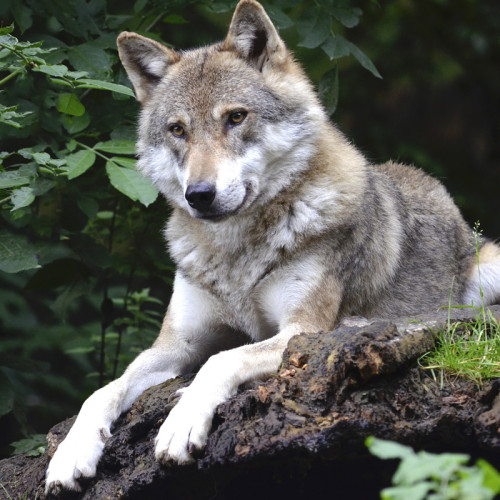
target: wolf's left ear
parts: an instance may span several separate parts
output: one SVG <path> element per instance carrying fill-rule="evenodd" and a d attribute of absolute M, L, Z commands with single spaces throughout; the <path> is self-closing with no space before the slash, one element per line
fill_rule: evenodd
<path fill-rule="evenodd" d="M 134 88 L 137 99 L 143 104 L 148 98 L 154 88 L 166 73 L 168 66 L 178 61 L 180 57 L 178 53 L 153 40 L 134 33 L 126 32 L 122 32 L 117 39 L 117 43 L 119 55 L 121 61 Z"/>
<path fill-rule="evenodd" d="M 252 65 L 261 71 L 267 61 L 274 62 L 278 64 L 284 62 L 287 56 L 287 50 L 276 29 L 263 8 L 259 3 L 254 0 L 240 0 L 235 10 L 229 29 L 228 34 L 222 46 L 222 50 L 234 50 L 237 52 Z"/>

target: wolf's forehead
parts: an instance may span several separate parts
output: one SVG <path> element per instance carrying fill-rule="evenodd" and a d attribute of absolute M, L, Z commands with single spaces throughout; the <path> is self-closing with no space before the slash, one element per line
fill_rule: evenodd
<path fill-rule="evenodd" d="M 249 66 L 243 61 L 226 52 L 222 52 L 212 47 L 205 49 L 198 49 L 184 53 L 180 61 L 171 68 L 158 89 L 156 106 L 162 111 L 169 113 L 174 113 L 178 111 L 188 110 L 192 113 L 212 113 L 214 109 L 233 104 L 243 105 L 256 110 L 263 109 L 276 112 L 282 104 L 270 89 L 265 85 L 259 72 Z"/>

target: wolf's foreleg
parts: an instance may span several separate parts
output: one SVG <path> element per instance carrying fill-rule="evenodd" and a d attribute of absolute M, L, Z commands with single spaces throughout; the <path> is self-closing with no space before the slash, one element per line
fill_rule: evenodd
<path fill-rule="evenodd" d="M 319 266 L 312 268 L 319 274 L 313 279 L 309 279 L 304 266 L 299 267 L 303 280 L 297 273 L 297 269 L 292 265 L 288 272 L 284 270 L 273 283 L 272 279 L 261 297 L 266 303 L 266 316 L 279 327 L 279 333 L 273 337 L 254 344 L 245 345 L 213 355 L 199 371 L 191 385 L 183 391 L 180 401 L 172 410 L 157 435 L 155 454 L 157 459 L 165 462 L 171 460 L 181 463 L 188 463 L 193 460 L 192 452 L 205 446 L 216 407 L 234 395 L 241 384 L 276 372 L 280 365 L 283 353 L 291 337 L 302 332 L 312 332 L 331 329 L 334 325 L 340 302 L 340 289 L 332 276 L 321 276 L 321 270 Z"/>
<path fill-rule="evenodd" d="M 233 396 L 241 384 L 264 376 L 268 376 L 277 371 L 280 365 L 283 352 L 290 338 L 304 330 L 298 325 L 291 325 L 273 338 L 258 343 L 245 345 L 234 349 L 221 352 L 210 357 L 200 370 L 191 385 L 182 391 L 182 395 L 179 402 L 171 411 L 157 436 L 155 454 L 157 459 L 164 462 L 171 460 L 181 463 L 193 462 L 192 453 L 205 445 L 216 408 L 221 403 Z"/>
<path fill-rule="evenodd" d="M 147 388 L 193 370 L 212 353 L 220 349 L 221 342 L 226 342 L 228 332 L 214 326 L 213 317 L 208 311 L 215 311 L 215 305 L 210 303 L 211 298 L 207 293 L 194 288 L 179 278 L 175 278 L 174 291 L 160 334 L 153 347 L 140 354 L 129 366 L 121 377 L 95 392 L 85 402 L 71 430 L 56 451 L 49 465 L 46 476 L 46 491 L 57 495 L 62 489 L 79 490 L 78 478 L 94 476 L 107 439 L 111 434 L 111 426 L 121 413 L 129 409 L 137 397 Z"/>
<path fill-rule="evenodd" d="M 121 413 L 129 408 L 137 397 L 146 389 L 177 375 L 172 358 L 162 348 L 152 348 L 140 354 L 128 368 L 123 376 L 95 392 L 85 401 L 73 426 L 64 440 L 59 446 L 49 465 L 46 476 L 46 491 L 57 495 L 61 489 L 80 490 L 77 480 L 80 476 L 91 477 L 95 475 L 97 464 L 101 456 L 106 440 L 111 434 L 111 426 Z"/>

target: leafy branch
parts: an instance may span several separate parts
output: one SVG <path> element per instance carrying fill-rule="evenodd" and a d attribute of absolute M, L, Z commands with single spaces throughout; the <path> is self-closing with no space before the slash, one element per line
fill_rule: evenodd
<path fill-rule="evenodd" d="M 500 473 L 485 460 L 479 460 L 472 466 L 467 465 L 471 457 L 466 454 L 450 453 L 434 454 L 423 451 L 415 452 L 412 448 L 397 443 L 376 438 L 370 436 L 366 441 L 367 446 L 372 454 L 382 459 L 400 459 L 401 461 L 393 477 L 393 486 L 381 491 L 381 500 L 492 500 L 500 491 Z"/>

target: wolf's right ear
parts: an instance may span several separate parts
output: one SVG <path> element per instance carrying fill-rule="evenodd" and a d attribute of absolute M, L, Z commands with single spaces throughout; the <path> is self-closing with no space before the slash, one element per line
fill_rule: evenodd
<path fill-rule="evenodd" d="M 177 62 L 180 58 L 178 53 L 153 40 L 131 32 L 122 32 L 117 39 L 117 43 L 119 56 L 122 63 L 134 88 L 137 99 L 142 105 L 146 101 L 154 88 L 159 82 L 164 75 L 169 65 Z"/>
<path fill-rule="evenodd" d="M 231 50 L 235 51 L 251 65 L 261 71 L 267 62 L 279 64 L 283 63 L 287 59 L 288 52 L 284 44 L 272 22 L 261 5 L 256 0 L 240 0 L 234 12 L 227 36 L 222 45 L 222 50 Z"/>

